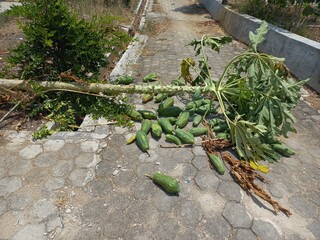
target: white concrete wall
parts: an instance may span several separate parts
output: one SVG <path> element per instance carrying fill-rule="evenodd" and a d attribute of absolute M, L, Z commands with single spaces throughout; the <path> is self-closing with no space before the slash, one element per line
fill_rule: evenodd
<path fill-rule="evenodd" d="M 269 27 L 270 29 L 266 36 L 266 40 L 259 46 L 258 50 L 278 57 L 282 57 L 286 59 L 285 63 L 293 74 L 300 79 L 305 79 L 310 78 L 308 85 L 320 93 L 320 43 L 300 36 L 280 28 L 274 26 L 270 24 Z M 218 21 L 228 33 L 238 40 L 247 44 L 250 42 L 248 37 L 249 31 L 255 31 L 260 25 L 262 21 L 258 19 L 248 15 L 239 14 L 229 9 L 216 0 L 199 0 L 206 8 L 214 19 Z"/>
<path fill-rule="evenodd" d="M 0 13 L 5 11 L 9 9 L 10 9 L 11 6 L 15 5 L 19 5 L 22 3 L 16 2 L 4 2 L 0 1 Z"/>

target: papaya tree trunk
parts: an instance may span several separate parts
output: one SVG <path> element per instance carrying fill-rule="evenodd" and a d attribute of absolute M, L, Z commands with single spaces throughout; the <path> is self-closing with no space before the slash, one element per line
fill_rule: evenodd
<path fill-rule="evenodd" d="M 44 81 L 35 81 L 36 84 L 41 87 L 45 91 L 68 91 L 98 94 L 103 94 L 109 96 L 113 96 L 118 95 L 122 93 L 134 94 L 153 93 L 162 93 L 175 94 L 183 92 L 188 93 L 193 93 L 201 87 L 197 86 L 184 86 L 162 85 L 123 85 L 103 84 L 95 83 L 81 84 L 73 82 L 67 83 L 68 82 Z M 33 87 L 28 81 L 15 79 L 0 79 L 0 87 L 15 90 L 31 91 Z"/>

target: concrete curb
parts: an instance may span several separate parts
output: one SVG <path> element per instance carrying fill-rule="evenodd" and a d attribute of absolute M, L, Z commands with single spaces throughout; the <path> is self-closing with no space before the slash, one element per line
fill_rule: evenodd
<path fill-rule="evenodd" d="M 110 74 L 109 80 L 110 82 L 114 82 L 116 78 L 125 74 L 131 75 L 131 73 L 126 72 L 129 65 L 135 64 L 138 59 L 148 38 L 146 35 L 143 35 L 137 32 L 136 32 L 134 36 L 134 40 L 130 43 L 126 50 Z M 143 7 L 142 15 L 139 22 L 136 27 L 138 28 L 134 30 L 142 29 L 143 26 L 145 22 L 145 13 L 149 3 L 149 0 L 145 0 L 145 4 L 142 4 L 143 1 L 141 0 L 137 10 L 136 12 L 140 12 L 140 7 Z"/>
<path fill-rule="evenodd" d="M 286 64 L 294 75 L 300 79 L 305 79 L 310 78 L 308 85 L 318 92 L 320 92 L 320 43 L 300 36 L 285 30 L 269 24 L 270 29 L 266 36 L 266 40 L 260 45 L 258 50 L 278 57 L 284 57 L 286 60 Z M 249 40 L 248 36 L 250 31 L 253 31 L 259 27 L 262 21 L 251 16 L 237 13 L 229 9 L 218 1 L 214 0 L 200 0 L 201 4 L 205 7 L 213 18 L 218 21 L 225 30 L 235 38 L 240 41 L 248 44 Z"/>
<path fill-rule="evenodd" d="M 1 2 L 0 0 L 0 13 L 4 12 L 10 9 L 12 6 L 17 5 L 21 5 L 21 3 L 19 2 Z"/>
<path fill-rule="evenodd" d="M 124 61 L 123 58 L 128 57 L 128 53 L 126 53 L 132 49 L 132 48 L 136 49 L 138 44 L 136 44 L 134 40 L 127 46 L 127 47 L 124 51 L 126 52 L 122 53 L 124 49 L 119 49 L 117 50 L 118 54 L 112 53 L 110 53 L 106 54 L 106 59 L 108 63 L 117 62 L 115 67 L 112 71 L 109 77 L 109 81 L 112 82 L 118 77 L 122 75 L 124 75 L 124 70 L 123 72 L 122 67 L 119 67 L 119 64 Z M 136 15 L 134 19 L 131 23 L 130 26 L 123 27 L 123 28 L 129 35 L 133 37 L 133 39 L 139 39 L 136 33 L 136 32 L 140 27 L 141 24 L 144 20 L 144 16 L 148 2 L 148 0 L 140 0 L 137 7 L 135 11 L 135 15 Z M 107 68 L 101 68 L 100 71 L 100 77 L 104 77 L 105 70 L 109 69 Z M 120 59 L 116 62 L 115 60 L 118 55 L 121 55 Z M 129 56 L 131 56 L 130 52 Z M 132 52 L 136 51 L 134 50 L 135 51 L 130 51 Z"/>

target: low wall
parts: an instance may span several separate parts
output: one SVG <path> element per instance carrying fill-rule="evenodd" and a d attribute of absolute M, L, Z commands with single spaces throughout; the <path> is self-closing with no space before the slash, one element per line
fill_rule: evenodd
<path fill-rule="evenodd" d="M 282 57 L 286 59 L 285 63 L 296 77 L 300 79 L 305 79 L 310 78 L 307 84 L 319 93 L 320 91 L 320 43 L 300 36 L 269 24 L 270 29 L 266 36 L 266 40 L 259 46 L 258 51 L 266 53 L 279 57 Z M 247 44 L 249 43 L 249 31 L 255 31 L 260 25 L 262 21 L 251 16 L 237 13 L 229 9 L 216 0 L 200 0 L 201 4 L 203 4 L 214 19 L 219 22 L 226 32 L 233 36 L 236 39 Z"/>

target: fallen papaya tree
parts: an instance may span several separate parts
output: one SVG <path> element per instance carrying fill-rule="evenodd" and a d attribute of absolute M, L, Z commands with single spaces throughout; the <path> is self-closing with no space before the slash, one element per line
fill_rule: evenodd
<path fill-rule="evenodd" d="M 296 106 L 300 96 L 300 89 L 306 81 L 294 81 L 284 63 L 284 59 L 258 52 L 257 47 L 263 40 L 268 30 L 267 23 L 263 22 L 259 29 L 249 35 L 251 43 L 247 51 L 234 57 L 226 67 L 222 75 L 218 80 L 214 80 L 211 76 L 209 62 L 205 52 L 205 46 L 218 52 L 222 45 L 233 40 L 228 36 L 216 37 L 203 36 L 201 40 L 195 40 L 190 44 L 195 47 L 196 55 L 202 55 L 197 68 L 193 59 L 185 59 L 181 66 L 181 77 L 187 82 L 181 86 L 152 84 L 144 85 L 120 85 L 83 82 L 40 81 L 14 80 L 0 79 L 0 86 L 7 89 L 33 91 L 35 89 L 43 94 L 50 92 L 72 92 L 78 94 L 85 94 L 104 97 L 110 97 L 117 96 L 123 93 L 132 94 L 157 94 L 161 93 L 173 95 L 180 93 L 195 93 L 198 98 L 205 97 L 209 99 L 208 109 L 203 116 L 203 120 L 212 109 L 218 112 L 230 134 L 232 144 L 234 145 L 241 159 L 253 161 L 264 159 L 271 162 L 276 161 L 281 157 L 276 152 L 279 142 L 278 137 L 282 136 L 286 137 L 288 132 L 294 131 L 294 117 L 289 111 Z M 190 70 L 196 72 L 197 76 L 193 80 Z"/>
<path fill-rule="evenodd" d="M 268 24 L 264 22 L 254 33 L 250 32 L 249 36 L 251 43 L 247 51 L 234 57 L 226 67 L 220 78 L 216 80 L 212 78 L 209 61 L 205 53 L 207 47 L 219 52 L 221 46 L 232 41 L 228 36 L 219 37 L 204 36 L 199 40 L 194 40 L 191 44 L 201 57 L 197 66 L 192 58 L 183 59 L 181 66 L 181 75 L 179 79 L 172 81 L 171 85 L 164 85 L 151 83 L 143 85 L 131 84 L 133 79 L 125 78 L 115 82 L 127 85 L 116 84 L 92 83 L 69 74 L 60 73 L 59 81 L 43 81 L 8 79 L 0 79 L 0 91 L 12 93 L 16 91 L 27 91 L 46 100 L 38 109 L 53 110 L 48 115 L 61 126 L 59 130 L 67 130 L 70 125 L 70 119 L 76 114 L 75 105 L 83 112 L 86 108 L 86 101 L 95 103 L 86 114 L 94 113 L 98 116 L 108 116 L 112 118 L 119 113 L 124 114 L 135 121 L 149 120 L 142 123 L 141 129 L 137 134 L 137 144 L 141 150 L 147 152 L 149 148 L 148 144 L 147 133 L 151 130 L 153 138 L 160 138 L 163 130 L 166 134 L 166 141 L 180 146 L 194 143 L 194 136 L 199 136 L 208 132 L 210 138 L 208 143 L 203 145 L 207 150 L 208 155 L 220 174 L 224 173 L 223 164 L 216 159 L 214 148 L 234 147 L 240 159 L 249 162 L 241 165 L 226 155 L 222 155 L 231 167 L 231 172 L 238 180 L 240 185 L 249 193 L 253 192 L 271 204 L 277 212 L 281 210 L 290 216 L 290 212 L 275 202 L 257 185 L 252 182 L 258 175 L 252 174 L 254 168 L 267 173 L 267 168 L 258 164 L 258 160 L 266 160 L 270 162 L 278 161 L 282 155 L 287 156 L 294 155 L 294 151 L 279 141 L 279 137 L 287 137 L 288 132 L 295 132 L 294 124 L 295 119 L 291 112 L 300 99 L 300 90 L 306 81 L 297 81 L 293 79 L 284 63 L 284 59 L 258 52 L 257 47 L 263 40 L 268 30 Z M 155 102 L 160 102 L 157 113 L 142 111 L 136 111 L 133 106 L 120 104 L 124 98 L 120 98 L 124 93 L 149 95 L 143 98 L 143 102 L 150 101 L 155 95 Z M 181 93 L 187 93 L 192 94 L 192 98 L 186 105 L 184 109 L 174 106 L 174 99 L 167 97 Z M 193 126 L 198 126 L 202 120 L 204 128 L 191 129 L 187 131 L 182 129 L 193 118 Z M 145 78 L 146 82 L 156 80 L 156 73 Z M 105 99 L 112 102 L 103 102 L 98 99 Z M 133 136 L 128 143 L 135 141 Z M 195 79 L 190 71 L 196 73 Z M 176 124 L 176 130 L 171 124 Z M 113 107 L 120 102 L 118 107 Z M 54 118 L 57 113 L 59 117 Z M 53 132 L 44 132 L 48 134 Z"/>

